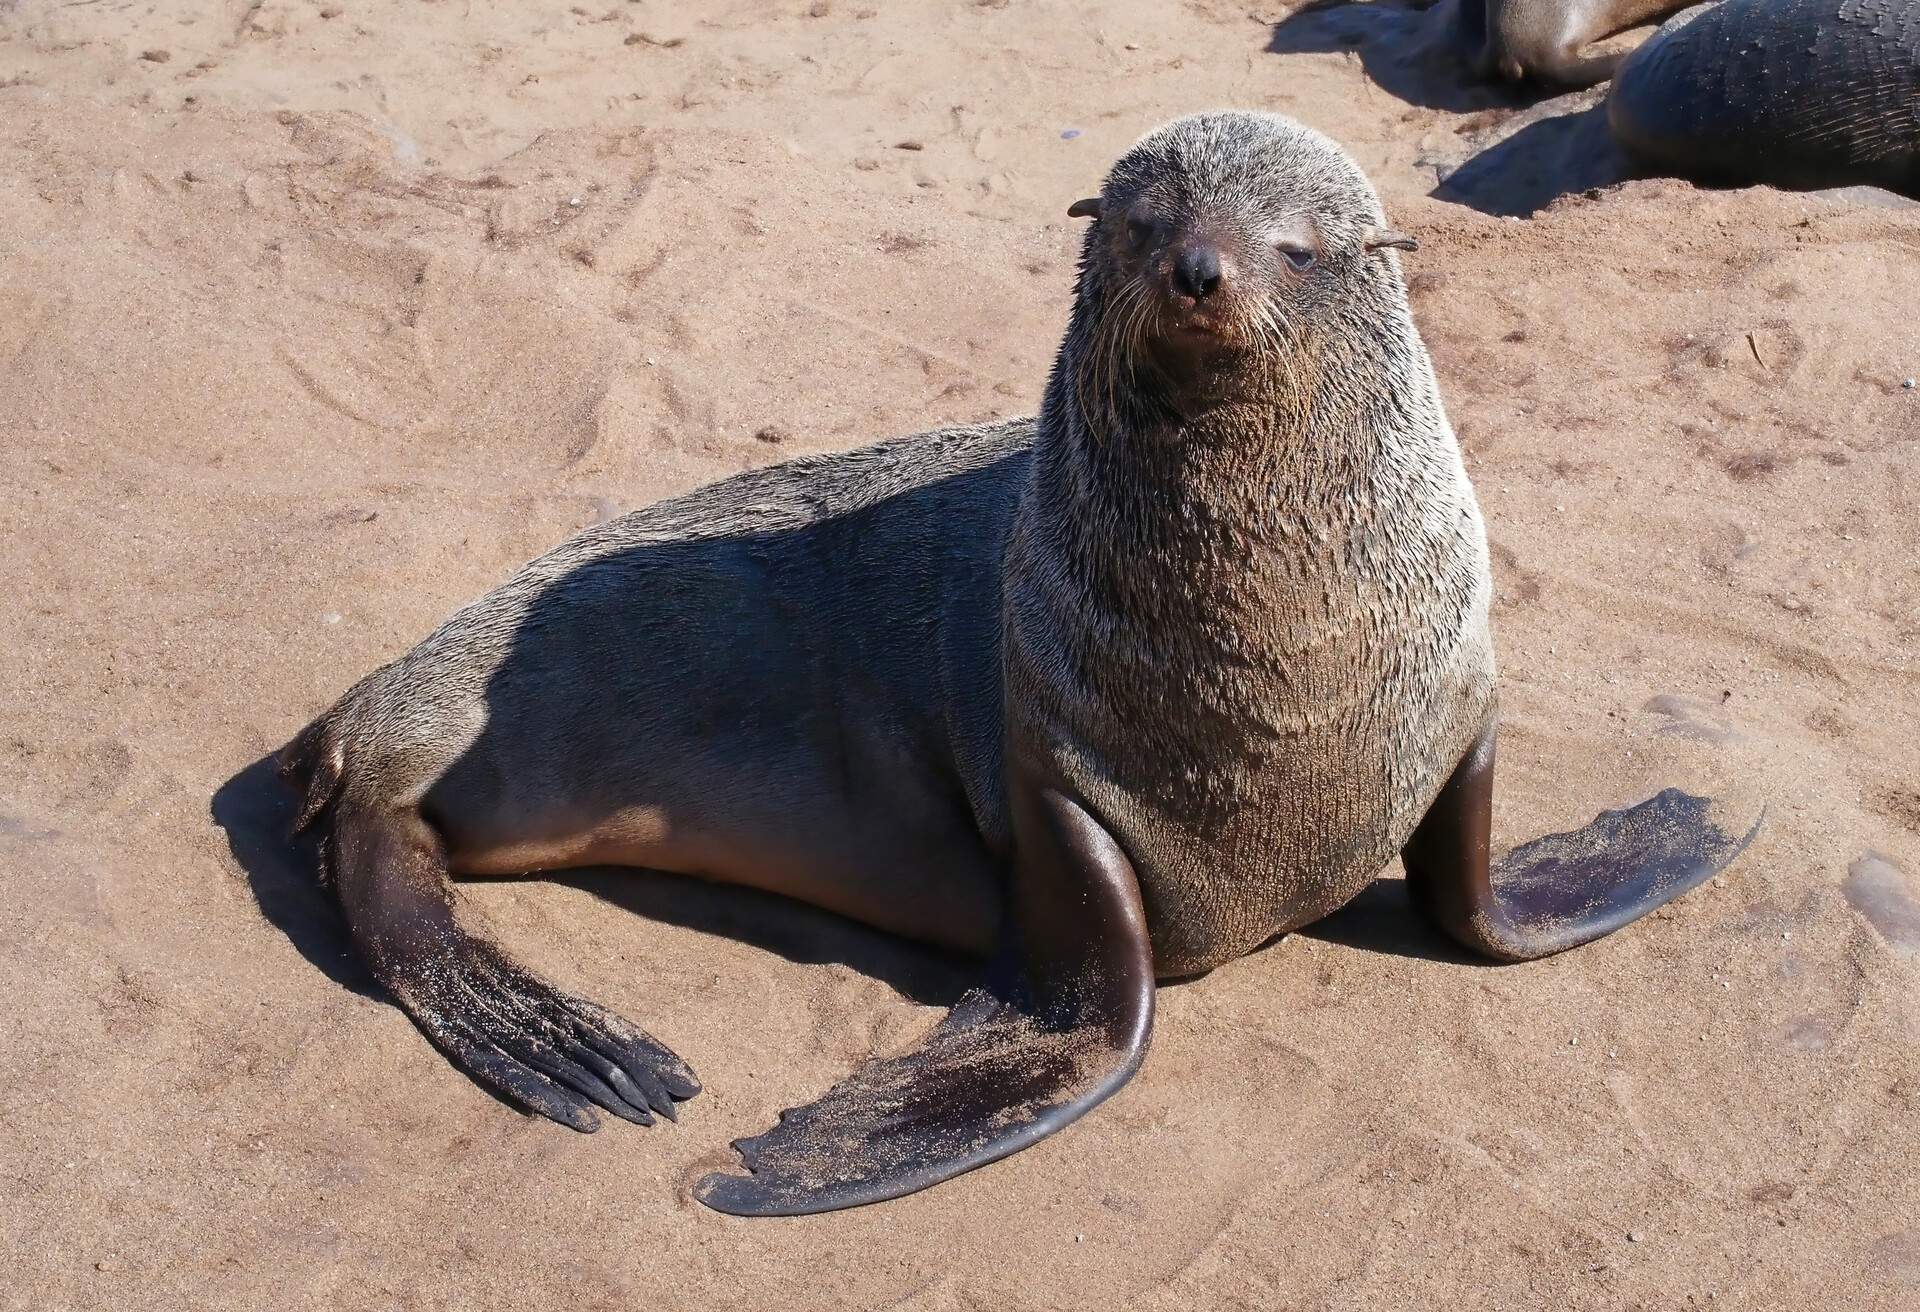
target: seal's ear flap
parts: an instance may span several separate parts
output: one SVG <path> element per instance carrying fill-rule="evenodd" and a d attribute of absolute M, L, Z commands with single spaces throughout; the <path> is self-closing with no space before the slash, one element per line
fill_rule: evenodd
<path fill-rule="evenodd" d="M 1365 248 L 1370 254 L 1389 247 L 1408 251 L 1416 251 L 1420 248 L 1417 239 L 1411 235 L 1384 228 L 1377 228 L 1370 231 L 1364 243 Z"/>
<path fill-rule="evenodd" d="M 1075 201 L 1068 209 L 1067 213 L 1070 218 L 1090 217 L 1097 219 L 1101 216 L 1103 208 L 1103 199 L 1098 196 Z"/>

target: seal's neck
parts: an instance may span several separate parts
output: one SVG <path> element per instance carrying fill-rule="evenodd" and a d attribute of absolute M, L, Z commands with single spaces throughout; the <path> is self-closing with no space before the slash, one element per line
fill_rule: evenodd
<path fill-rule="evenodd" d="M 1051 377 L 1039 425 L 1032 480 L 1022 501 L 1023 532 L 1040 535 L 1091 601 L 1123 619 L 1153 593 L 1154 605 L 1237 610 L 1296 580 L 1321 578 L 1359 528 L 1378 541 L 1403 506 L 1412 509 L 1434 467 L 1458 463 L 1424 348 L 1401 301 L 1387 314 L 1287 333 L 1193 387 L 1180 387 L 1143 365 L 1115 378 L 1115 367 L 1083 346 L 1097 339 L 1081 305 Z"/>
<path fill-rule="evenodd" d="M 1430 365 L 1401 298 L 1375 298 L 1368 322 L 1324 322 L 1317 336 L 1299 332 L 1216 402 L 1194 407 L 1142 380 L 1114 395 L 1082 392 L 1090 373 L 1071 332 L 1050 382 L 1028 476 L 1005 550 L 1002 644 L 1011 743 L 1086 776 L 1125 777 L 1189 818 L 1229 814 L 1246 799 L 1239 786 L 1270 766 L 1280 746 L 1333 720 L 1367 716 L 1383 704 L 1380 689 L 1414 669 L 1405 652 L 1448 650 L 1483 600 L 1484 546 L 1458 450 L 1441 409 Z"/>

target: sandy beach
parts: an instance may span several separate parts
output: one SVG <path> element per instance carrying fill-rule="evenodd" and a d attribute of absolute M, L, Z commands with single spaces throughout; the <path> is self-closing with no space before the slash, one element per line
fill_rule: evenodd
<path fill-rule="evenodd" d="M 538 5 L 522 0 L 0 0 L 0 562 L 12 594 L 0 617 L 0 1180 L 1 1308 L 1775 1309 L 1920 1307 L 1920 208 L 1872 195 L 1815 196 L 1624 177 L 1588 96 L 1537 109 L 1422 52 L 1439 17 L 1388 3 L 1295 14 L 1288 3 L 749 0 Z M 1728 872 L 1626 931 L 1559 958 L 1504 968 L 1468 959 L 1417 917 L 1394 866 L 1347 911 L 1199 980 L 1166 988 L 1144 1072 L 1087 1120 L 1015 1157 L 900 1202 L 808 1219 L 742 1222 L 693 1203 L 690 1183 L 734 1158 L 726 1145 L 930 1025 L 974 969 L 776 899 L 628 870 L 464 884 L 465 905 L 532 967 L 648 1026 L 707 1084 L 676 1125 L 581 1135 L 512 1113 L 439 1055 L 357 964 L 330 898 L 283 835 L 293 809 L 262 760 L 363 673 L 575 529 L 741 469 L 953 422 L 1032 411 L 1065 324 L 1080 228 L 1065 212 L 1138 135 L 1176 114 L 1224 105 L 1286 112 L 1342 142 L 1422 249 L 1406 258 L 1415 310 L 1490 527 L 1504 719 L 1496 842 L 1567 828 L 1673 781 L 1745 790 L 1769 805 L 1762 836 Z"/>

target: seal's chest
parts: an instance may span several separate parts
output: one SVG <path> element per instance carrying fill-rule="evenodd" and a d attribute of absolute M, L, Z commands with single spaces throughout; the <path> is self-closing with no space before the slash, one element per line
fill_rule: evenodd
<path fill-rule="evenodd" d="M 1447 704 L 1357 725 L 1326 725 L 1294 738 L 1292 747 L 1241 773 L 1214 775 L 1205 786 L 1188 786 L 1178 808 L 1139 815 L 1127 841 L 1145 897 L 1157 962 L 1165 973 L 1182 974 L 1211 968 L 1252 950 L 1265 940 L 1332 914 L 1372 881 L 1406 843 L 1433 795 L 1471 739 L 1470 725 L 1484 715 L 1484 699 L 1464 695 Z"/>
<path fill-rule="evenodd" d="M 1387 623 L 1375 632 L 1358 616 L 1344 633 L 1325 627 L 1328 641 L 1297 652 L 1287 675 L 1245 685 L 1232 732 L 1186 738 L 1191 754 L 1175 777 L 1162 779 L 1158 806 L 1141 811 L 1129 844 L 1146 897 L 1157 958 L 1169 972 L 1207 969 L 1336 910 L 1366 886 L 1394 858 L 1491 712 L 1493 665 L 1484 612 L 1469 599 L 1458 618 L 1430 628 Z M 1171 707 L 1165 713 L 1193 729 L 1200 718 Z M 1131 790 L 1142 798 L 1151 788 L 1142 779 Z"/>

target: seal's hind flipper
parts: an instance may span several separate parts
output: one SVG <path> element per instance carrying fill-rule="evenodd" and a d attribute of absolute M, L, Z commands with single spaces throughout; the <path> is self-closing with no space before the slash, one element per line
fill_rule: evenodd
<path fill-rule="evenodd" d="M 1012 1001 L 981 989 L 966 995 L 916 1050 L 902 1056 L 872 1059 L 814 1103 L 785 1112 L 772 1130 L 735 1144 L 752 1175 L 709 1174 L 695 1188 L 695 1197 L 716 1210 L 741 1215 L 794 1215 L 828 1211 L 903 1196 L 1016 1152 L 1076 1120 L 1127 1082 L 1144 1058 L 1153 1010 L 1153 974 L 1145 918 L 1133 869 L 1113 839 L 1078 802 L 1053 789 L 1016 783 L 1012 792 L 1017 849 L 1010 903 L 1025 976 Z"/>
<path fill-rule="evenodd" d="M 1581 830 L 1540 837 L 1490 861 L 1491 798 L 1494 769 L 1494 729 L 1490 726 L 1456 769 L 1403 852 L 1410 892 L 1451 936 L 1464 945 L 1503 961 L 1531 960 L 1571 948 L 1612 932 L 1705 881 L 1732 861 L 1756 835 L 1761 820 L 1729 827 L 1713 801 L 1671 787 L 1632 807 L 1603 812 Z"/>
<path fill-rule="evenodd" d="M 599 1128 L 594 1105 L 636 1124 L 651 1125 L 656 1113 L 675 1120 L 674 1100 L 690 1098 L 701 1089 L 691 1070 L 665 1046 L 620 1016 L 554 987 L 518 964 L 493 943 L 470 932 L 456 919 L 446 863 L 436 834 L 416 812 L 367 806 L 349 797 L 332 806 L 325 854 L 353 939 L 367 965 L 430 1039 L 477 1081 L 517 1106 L 586 1133 Z"/>

